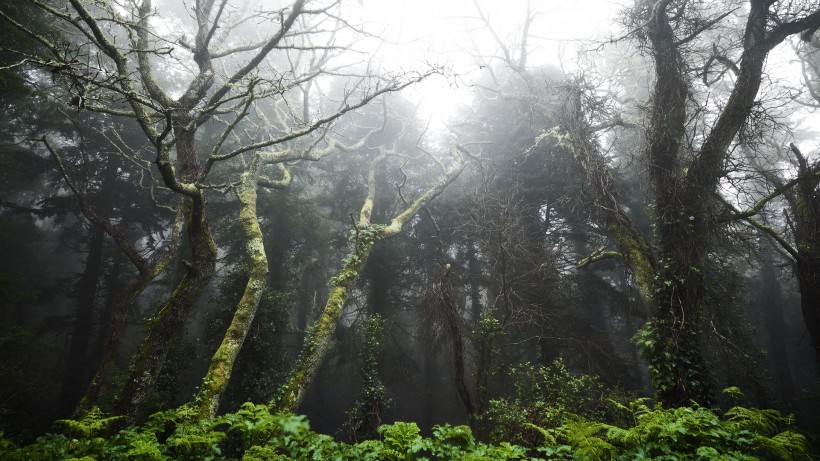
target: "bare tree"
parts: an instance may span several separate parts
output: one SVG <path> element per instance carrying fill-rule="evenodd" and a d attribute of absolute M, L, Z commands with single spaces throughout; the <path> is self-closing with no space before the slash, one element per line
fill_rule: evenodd
<path fill-rule="evenodd" d="M 3 22 L 32 38 L 46 51 L 45 56 L 9 46 L 4 49 L 20 57 L 18 64 L 43 69 L 74 94 L 71 103 L 76 110 L 87 110 L 134 119 L 151 145 L 151 160 L 164 187 L 181 197 L 185 233 L 190 253 L 184 261 L 185 275 L 148 324 L 148 334 L 133 363 L 129 377 L 119 396 L 118 411 L 131 420 L 138 418 L 153 387 L 171 343 L 214 274 L 217 248 L 208 225 L 207 194 L 208 189 L 237 190 L 249 258 L 254 268 L 245 297 L 206 378 L 199 400 L 203 417 L 213 414 L 258 301 L 259 278 L 265 276 L 264 260 L 259 259 L 259 227 L 253 223 L 256 184 L 283 185 L 286 179 L 268 181 L 261 168 L 299 159 L 315 159 L 336 148 L 325 128 L 344 114 L 356 110 L 382 94 L 396 91 L 427 76 L 429 72 L 382 76 L 350 66 L 349 60 L 330 61 L 350 49 L 363 32 L 342 16 L 340 0 L 296 0 L 292 2 L 246 2 L 236 6 L 226 0 L 202 0 L 194 2 L 190 11 L 176 11 L 176 4 L 146 0 L 125 2 L 72 0 L 60 1 L 28 0 L 53 20 L 62 35 L 57 38 L 33 29 L 0 10 Z M 320 102 L 325 96 L 318 90 L 327 79 L 345 79 L 347 89 L 333 101 Z M 269 112 L 278 124 L 254 129 L 249 120 L 263 121 Z M 259 36 L 251 38 L 245 29 L 250 22 L 261 23 Z M 227 165 L 220 178 L 213 171 L 218 165 Z M 351 42 L 341 46 L 343 33 Z M 83 406 L 93 405 L 93 393 Z M 313 148 L 323 142 L 327 148 Z"/>

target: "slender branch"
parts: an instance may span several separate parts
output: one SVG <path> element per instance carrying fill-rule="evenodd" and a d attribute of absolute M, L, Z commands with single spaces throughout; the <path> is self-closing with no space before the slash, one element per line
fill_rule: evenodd
<path fill-rule="evenodd" d="M 721 201 L 731 210 L 735 212 L 737 216 L 759 230 L 763 232 L 777 242 L 790 256 L 796 260 L 800 259 L 799 252 L 784 239 L 782 235 L 770 227 L 756 220 L 750 216 L 742 216 L 744 213 L 739 210 L 733 205 L 721 197 Z"/>
<path fill-rule="evenodd" d="M 595 262 L 607 259 L 624 259 L 623 254 L 617 251 L 604 251 L 606 247 L 605 245 L 596 249 L 591 253 L 587 257 L 583 258 L 576 263 L 576 269 L 582 269 Z"/>

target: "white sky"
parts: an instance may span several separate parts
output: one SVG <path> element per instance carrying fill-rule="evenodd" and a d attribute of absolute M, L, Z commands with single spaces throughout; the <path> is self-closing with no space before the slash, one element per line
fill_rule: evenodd
<path fill-rule="evenodd" d="M 409 98 L 422 97 L 421 110 L 438 125 L 455 112 L 460 101 L 466 101 L 469 96 L 469 85 L 480 71 L 474 57 L 476 50 L 488 55 L 496 55 L 498 49 L 494 38 L 479 20 L 473 0 L 362 0 L 361 18 L 369 30 L 380 33 L 390 44 L 382 44 L 378 52 L 386 68 L 417 69 L 425 63 L 443 65 L 451 69 L 458 77 L 449 79 L 437 78 L 431 79 L 409 92 Z M 530 0 L 530 8 L 539 15 L 530 28 L 528 65 L 563 63 L 564 68 L 573 69 L 578 48 L 589 47 L 592 41 L 610 37 L 617 11 L 622 8 L 621 2 L 601 0 L 564 1 L 560 0 Z M 527 8 L 527 0 L 476 0 L 502 42 L 513 44 L 519 42 Z"/>
<path fill-rule="evenodd" d="M 498 48 L 492 35 L 479 20 L 475 4 L 479 5 L 502 41 L 509 44 L 517 44 L 521 37 L 521 28 L 526 15 L 528 0 L 414 0 L 361 0 L 361 19 L 371 31 L 379 33 L 391 44 L 382 44 L 378 52 L 386 68 L 409 70 L 422 68 L 424 63 L 445 65 L 458 77 L 431 79 L 404 93 L 413 100 L 421 99 L 422 116 L 431 118 L 432 126 L 442 128 L 448 117 L 455 114 L 459 104 L 469 102 L 471 83 L 482 73 L 474 57 L 477 50 L 489 56 L 498 56 Z M 545 64 L 559 65 L 569 71 L 576 69 L 578 51 L 594 48 L 600 41 L 619 35 L 617 15 L 631 0 L 529 0 L 530 7 L 538 16 L 530 27 L 528 65 L 535 66 Z M 793 81 L 799 77 L 799 67 L 791 50 L 779 49 L 770 56 L 767 71 L 772 78 Z M 816 114 L 802 125 L 816 125 Z"/>

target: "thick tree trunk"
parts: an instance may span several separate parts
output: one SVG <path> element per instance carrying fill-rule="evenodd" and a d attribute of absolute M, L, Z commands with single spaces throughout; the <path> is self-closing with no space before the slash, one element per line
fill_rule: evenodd
<path fill-rule="evenodd" d="M 686 132 L 688 87 L 678 41 L 667 10 L 669 2 L 648 2 L 647 34 L 653 50 L 656 78 L 651 102 L 650 125 L 647 135 L 646 157 L 654 200 L 659 251 L 655 288 L 657 311 L 650 324 L 654 338 L 647 349 L 657 397 L 667 405 L 688 405 L 692 400 L 707 406 L 711 402 L 710 379 L 700 348 L 700 306 L 703 287 L 702 270 L 715 226 L 710 218 L 718 181 L 722 175 L 728 148 L 750 114 L 761 82 L 763 65 L 768 52 L 775 43 L 765 36 L 769 5 L 764 2 L 752 2 L 744 34 L 743 49 L 736 84 L 694 159 L 685 170 L 681 162 L 681 152 Z"/>
<path fill-rule="evenodd" d="M 192 122 L 189 109 L 181 107 L 174 112 L 173 131 L 176 136 L 176 151 L 179 170 L 178 176 L 170 161 L 167 149 L 159 151 L 157 164 L 166 186 L 183 195 L 182 205 L 184 212 L 186 234 L 191 253 L 191 261 L 185 261 L 186 273 L 173 292 L 149 322 L 147 335 L 133 363 L 127 380 L 119 396 L 117 404 L 119 412 L 129 422 L 135 422 L 142 414 L 145 405 L 152 392 L 171 346 L 173 338 L 183 331 L 185 323 L 196 302 L 211 280 L 215 271 L 217 248 L 211 234 L 206 215 L 206 198 L 203 191 L 196 186 L 201 174 L 195 140 L 196 132 L 189 126 Z"/>
<path fill-rule="evenodd" d="M 699 303 L 687 297 L 693 295 L 683 284 L 674 284 L 659 291 L 657 315 L 649 321 L 651 344 L 643 350 L 649 361 L 649 367 L 657 399 L 668 406 L 689 406 L 693 401 L 703 405 L 711 405 L 711 388 L 709 376 L 701 350 L 701 322 L 699 310 Z M 664 294 L 670 298 L 663 298 Z"/>
<path fill-rule="evenodd" d="M 251 172 L 243 175 L 242 183 L 236 188 L 240 204 L 240 224 L 245 242 L 249 268 L 249 278 L 242 297 L 238 303 L 234 316 L 220 345 L 213 357 L 208 371 L 201 385 L 200 390 L 195 400 L 201 419 L 211 418 L 215 416 L 219 405 L 220 397 L 224 393 L 230 379 L 234 364 L 249 331 L 259 305 L 262 293 L 266 286 L 268 271 L 268 263 L 262 235 L 257 216 L 257 192 L 256 175 Z"/>
<path fill-rule="evenodd" d="M 118 412 L 130 422 L 134 422 L 141 416 L 145 405 L 153 389 L 174 337 L 181 332 L 189 313 L 214 274 L 216 257 L 216 246 L 211 236 L 204 212 L 205 198 L 201 195 L 195 198 L 185 197 L 183 204 L 186 210 L 186 222 L 188 239 L 192 253 L 192 260 L 187 263 L 187 272 L 174 291 L 150 321 L 148 325 L 148 334 L 133 363 L 127 380 L 118 400 Z"/>

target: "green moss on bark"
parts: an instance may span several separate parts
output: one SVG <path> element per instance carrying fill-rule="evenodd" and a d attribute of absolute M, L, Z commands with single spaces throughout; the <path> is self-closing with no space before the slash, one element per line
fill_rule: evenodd
<path fill-rule="evenodd" d="M 212 358 L 209 369 L 201 385 L 200 390 L 195 400 L 200 419 L 214 418 L 219 405 L 220 398 L 227 388 L 235 362 L 249 331 L 259 305 L 262 293 L 266 286 L 266 279 L 268 272 L 268 263 L 265 251 L 262 232 L 258 222 L 256 202 L 257 198 L 255 177 L 246 173 L 237 193 L 240 203 L 240 226 L 246 242 L 246 255 L 250 269 L 249 278 L 242 297 L 238 303 L 232 321 L 227 330 L 219 347 Z"/>

